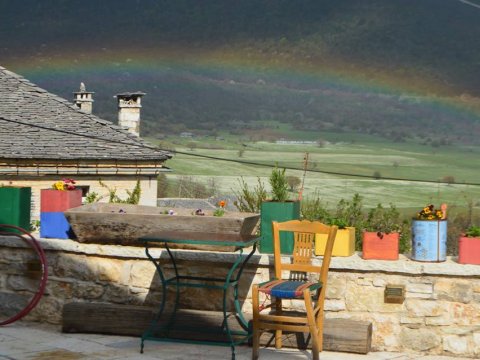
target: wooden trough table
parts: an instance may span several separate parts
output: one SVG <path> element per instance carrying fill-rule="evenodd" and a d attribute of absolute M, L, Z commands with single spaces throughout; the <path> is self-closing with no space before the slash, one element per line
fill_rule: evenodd
<path fill-rule="evenodd" d="M 145 340 L 199 343 L 205 344 L 231 346 L 232 360 L 235 359 L 235 345 L 246 342 L 251 336 L 251 331 L 241 309 L 238 289 L 244 267 L 256 250 L 256 246 L 260 238 L 253 235 L 225 234 L 213 233 L 164 231 L 141 237 L 139 240 L 144 243 L 146 255 L 155 266 L 162 285 L 162 297 L 159 311 L 149 327 L 143 334 L 141 338 L 141 353 L 143 353 Z M 213 334 L 216 338 L 203 341 L 177 338 L 171 336 L 175 325 L 180 297 L 180 287 L 187 287 L 223 290 L 222 306 L 223 310 L 223 320 L 221 325 Z M 210 277 L 206 273 L 202 276 L 189 276 L 179 274 L 176 262 L 169 246 L 174 244 L 195 245 L 204 245 L 211 249 L 216 247 L 220 249 L 231 246 L 237 254 L 235 262 L 231 266 L 225 278 Z M 164 244 L 176 275 L 166 279 L 160 263 L 160 259 L 153 258 L 149 251 L 149 246 L 160 243 Z M 241 328 L 239 330 L 232 330 L 228 323 L 228 319 L 232 314 L 227 308 L 228 289 L 232 289 L 235 312 L 232 312 Z M 172 312 L 168 316 L 168 320 L 164 319 L 167 296 L 167 290 L 170 285 L 175 287 L 175 299 Z M 243 251 L 251 246 L 251 250 L 247 255 L 243 255 Z M 192 329 L 181 330 L 206 331 L 206 329 Z M 227 341 L 218 341 L 223 336 Z"/>

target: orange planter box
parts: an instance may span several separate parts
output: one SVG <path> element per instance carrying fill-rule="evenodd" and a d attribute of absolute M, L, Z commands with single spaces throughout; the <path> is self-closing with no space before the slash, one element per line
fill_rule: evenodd
<path fill-rule="evenodd" d="M 377 232 L 363 232 L 363 249 L 362 257 L 363 259 L 390 260 L 398 260 L 399 252 L 399 233 L 392 233 L 386 234 L 384 233 L 382 238 L 379 237 Z"/>
<path fill-rule="evenodd" d="M 462 264 L 473 264 L 480 265 L 480 237 L 471 237 L 461 236 L 459 239 L 459 251 L 458 262 Z"/>

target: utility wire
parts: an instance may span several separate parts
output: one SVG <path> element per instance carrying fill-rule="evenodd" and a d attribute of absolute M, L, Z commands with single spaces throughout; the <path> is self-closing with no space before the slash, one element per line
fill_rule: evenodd
<path fill-rule="evenodd" d="M 41 129 L 92 139 L 118 144 L 166 152 L 201 158 L 218 161 L 230 162 L 247 165 L 271 168 L 277 166 L 277 163 L 273 164 L 225 158 L 179 151 L 175 150 L 163 149 L 155 146 L 151 146 L 144 144 L 134 144 L 121 141 L 101 138 L 102 137 L 76 133 L 71 131 L 53 128 L 35 124 L 26 123 L 21 121 L 9 119 L 0 116 L 0 120 L 10 122 Z M 288 170 L 301 171 L 305 171 L 313 173 L 317 173 L 340 176 L 350 177 L 365 178 L 390 181 L 401 181 L 425 183 L 433 183 L 438 184 L 444 182 L 432 180 L 426 180 L 390 177 L 381 177 L 379 178 L 369 175 L 346 173 L 322 170 L 310 169 L 304 169 L 295 167 L 283 166 L 279 166 Z M 453 183 L 457 185 L 480 186 L 480 183 L 462 182 L 464 183 Z"/>
<path fill-rule="evenodd" d="M 478 9 L 480 9 L 480 4 L 478 4 L 465 0 L 457 0 L 460 2 L 464 4 L 469 5 Z"/>

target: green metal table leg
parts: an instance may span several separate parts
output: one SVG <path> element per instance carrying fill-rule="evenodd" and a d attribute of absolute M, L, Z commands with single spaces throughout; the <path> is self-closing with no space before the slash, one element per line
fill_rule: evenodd
<path fill-rule="evenodd" d="M 237 259 L 230 269 L 225 279 L 225 282 L 223 288 L 223 315 L 224 319 L 223 321 L 223 325 L 227 333 L 227 335 L 230 341 L 232 354 L 232 360 L 236 359 L 235 358 L 235 349 L 234 340 L 230 329 L 228 324 L 227 305 L 227 298 L 228 290 L 230 286 L 232 276 L 236 269 L 240 264 L 242 259 L 243 249 L 240 249 Z"/>
<path fill-rule="evenodd" d="M 238 293 L 239 281 L 243 272 L 245 266 L 256 250 L 256 243 L 252 246 L 252 250 L 244 260 L 242 264 L 237 273 L 235 280 L 236 280 L 235 285 L 233 289 L 234 300 L 234 304 L 236 312 L 236 316 L 239 323 L 250 335 L 251 333 L 247 320 L 244 318 L 243 313 L 241 309 L 240 302 L 238 297 Z"/>
<path fill-rule="evenodd" d="M 176 291 L 175 300 L 173 310 L 166 327 L 167 329 L 167 337 L 170 330 L 172 326 L 175 322 L 176 314 L 177 314 L 180 292 L 179 279 L 179 275 L 177 265 L 174 257 L 171 251 L 168 246 L 165 242 L 165 246 L 171 260 L 174 269 L 175 275 L 175 279 L 176 283 L 175 287 Z M 166 288 L 164 290 L 166 293 Z"/>

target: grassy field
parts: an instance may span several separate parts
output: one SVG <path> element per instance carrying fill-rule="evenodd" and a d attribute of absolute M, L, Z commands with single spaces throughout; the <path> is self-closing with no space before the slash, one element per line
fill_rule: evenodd
<path fill-rule="evenodd" d="M 468 200 L 480 207 L 480 147 L 447 146 L 434 148 L 416 143 L 392 143 L 370 136 L 350 134 L 334 134 L 322 133 L 323 147 L 316 145 L 282 145 L 264 141 L 252 142 L 245 138 L 222 135 L 220 140 L 210 137 L 189 139 L 179 138 L 169 138 L 161 142 L 149 140 L 163 146 L 174 147 L 178 152 L 167 164 L 173 171 L 167 177 L 173 180 L 179 177 L 188 175 L 201 182 L 206 183 L 214 177 L 218 194 L 231 194 L 233 189 L 238 189 L 241 176 L 251 186 L 257 183 L 257 177 L 261 178 L 268 188 L 268 177 L 274 164 L 288 168 L 286 174 L 303 178 L 303 170 L 290 170 L 289 168 L 303 169 L 305 153 L 309 154 L 309 171 L 305 173 L 304 190 L 304 197 L 318 196 L 333 207 L 340 198 L 349 199 L 357 192 L 363 197 L 365 206 L 373 206 L 378 203 L 387 204 L 392 203 L 401 208 L 419 208 L 428 203 L 445 203 L 462 207 Z M 280 128 L 294 140 L 315 140 L 319 138 L 318 134 L 296 132 Z M 263 164 L 268 166 L 256 166 L 234 162 L 236 161 L 251 162 Z M 332 175 L 327 172 L 360 175 L 368 177 Z M 224 161 L 200 157 L 202 156 L 235 160 Z M 418 181 L 396 180 L 387 180 L 383 178 L 409 179 Z M 455 182 L 449 184 L 445 182 L 448 177 Z M 297 198 L 299 193 L 291 193 L 291 198 Z"/>

